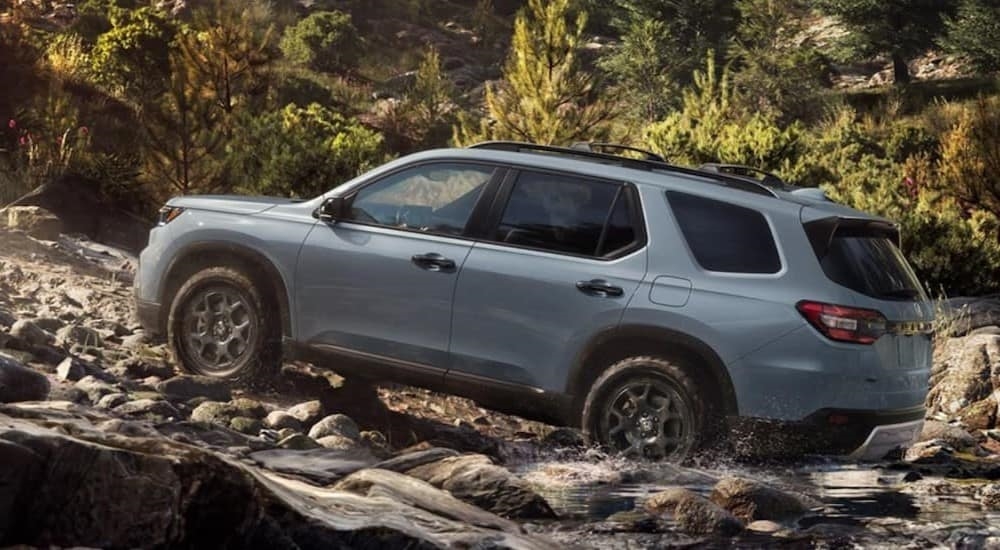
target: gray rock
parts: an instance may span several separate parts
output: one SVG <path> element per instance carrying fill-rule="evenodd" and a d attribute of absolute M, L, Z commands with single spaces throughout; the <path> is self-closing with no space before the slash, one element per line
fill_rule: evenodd
<path fill-rule="evenodd" d="M 230 421 L 230 428 L 238 432 L 248 435 L 257 435 L 262 429 L 262 423 L 259 419 L 242 416 L 237 416 Z"/>
<path fill-rule="evenodd" d="M 445 458 L 456 457 L 459 453 L 452 449 L 441 447 L 434 447 L 426 449 L 404 453 L 378 463 L 375 467 L 382 469 L 398 472 L 404 472 L 423 465 L 433 463 Z"/>
<path fill-rule="evenodd" d="M 6 327 L 10 327 L 17 322 L 17 318 L 9 311 L 0 307 L 0 326 Z"/>
<path fill-rule="evenodd" d="M 214 401 L 226 401 L 230 399 L 231 389 L 227 381 L 211 377 L 195 375 L 177 375 L 158 384 L 156 389 L 170 399 L 184 401 L 197 397 L 206 397 Z"/>
<path fill-rule="evenodd" d="M 32 320 L 36 325 L 46 331 L 55 333 L 66 325 L 64 321 L 58 318 L 50 317 L 43 317 Z"/>
<path fill-rule="evenodd" d="M 304 427 L 311 426 L 317 422 L 323 417 L 324 409 L 320 401 L 315 400 L 296 404 L 287 410 L 288 414 L 296 418 L 302 423 Z"/>
<path fill-rule="evenodd" d="M 674 520 L 680 529 L 690 534 L 713 534 L 731 536 L 740 533 L 744 528 L 743 522 L 731 513 L 714 502 L 702 496 L 691 493 L 682 497 L 675 507 L 673 513 Z"/>
<path fill-rule="evenodd" d="M 196 406 L 191 413 L 190 420 L 194 422 L 201 422 L 228 426 L 232 419 L 236 417 L 237 413 L 229 404 L 216 401 L 205 401 Z"/>
<path fill-rule="evenodd" d="M 382 457 L 388 457 L 391 453 L 389 444 L 387 439 L 380 431 L 362 431 L 360 435 L 360 442 L 377 456 Z"/>
<path fill-rule="evenodd" d="M 711 500 L 745 522 L 760 520 L 780 520 L 803 515 L 814 507 L 819 506 L 818 502 L 806 496 L 783 491 L 761 483 L 734 477 L 726 477 L 717 483 L 711 493 Z"/>
<path fill-rule="evenodd" d="M 651 513 L 666 514 L 672 514 L 677 505 L 684 499 L 692 495 L 697 496 L 688 489 L 677 487 L 672 487 L 656 493 L 647 497 L 643 504 L 644 508 Z"/>
<path fill-rule="evenodd" d="M 140 350 L 150 344 L 151 340 L 144 332 L 138 332 L 136 333 L 122 338 L 121 347 L 127 350 L 134 351 Z"/>
<path fill-rule="evenodd" d="M 175 375 L 176 373 L 173 367 L 161 361 L 153 361 L 134 356 L 118 361 L 114 367 L 115 371 L 121 373 L 121 375 L 141 379 L 153 376 L 163 379 L 169 378 Z"/>
<path fill-rule="evenodd" d="M 30 369 L 19 363 L 5 358 L 0 358 L 0 403 L 10 403 L 26 401 L 39 401 L 44 400 L 48 397 L 50 386 L 48 379 L 43 375 Z"/>
<path fill-rule="evenodd" d="M 172 404 L 164 400 L 144 399 L 139 399 L 134 401 L 129 401 L 114 408 L 113 412 L 125 416 L 159 417 L 164 419 L 175 418 L 179 418 L 183 415 Z"/>
<path fill-rule="evenodd" d="M 112 409 L 129 401 L 129 396 L 125 393 L 112 393 L 104 396 L 100 399 L 96 406 L 102 409 Z"/>
<path fill-rule="evenodd" d="M 977 441 L 975 437 L 959 426 L 934 420 L 926 420 L 922 432 L 920 436 L 920 440 L 928 440 L 939 439 L 944 441 L 956 449 L 961 450 L 973 448 L 977 446 Z"/>
<path fill-rule="evenodd" d="M 277 446 L 284 449 L 295 450 L 305 450 L 321 448 L 321 446 L 314 440 L 300 433 L 294 433 L 278 441 Z"/>
<path fill-rule="evenodd" d="M 916 464 L 940 464 L 949 462 L 953 460 L 954 450 L 946 441 L 940 440 L 930 440 L 917 443 L 906 450 L 903 458 L 905 462 Z"/>
<path fill-rule="evenodd" d="M 66 357 L 57 367 L 56 374 L 59 379 L 65 381 L 77 381 L 87 375 L 88 369 L 84 363 L 72 357 Z"/>
<path fill-rule="evenodd" d="M 260 420 L 264 418 L 267 414 L 266 408 L 258 401 L 247 398 L 239 398 L 231 400 L 229 404 L 232 409 L 236 412 L 238 416 L 247 417 Z"/>
<path fill-rule="evenodd" d="M 0 225 L 6 225 L 9 229 L 22 231 L 33 237 L 43 240 L 54 241 L 58 239 L 63 230 L 63 225 L 60 219 L 51 212 L 38 206 L 9 206 L 0 211 Z"/>
<path fill-rule="evenodd" d="M 86 375 L 74 384 L 76 388 L 84 392 L 87 396 L 90 402 L 94 404 L 98 403 L 103 396 L 112 393 L 120 393 L 120 390 L 108 382 L 103 381 L 92 375 Z"/>
<path fill-rule="evenodd" d="M 34 354 L 25 351 L 9 349 L 0 351 L 0 358 L 16 362 L 21 364 L 25 364 L 36 361 Z"/>
<path fill-rule="evenodd" d="M 260 451 L 251 454 L 250 458 L 265 468 L 273 471 L 301 476 L 322 484 L 329 484 L 361 469 L 371 467 L 375 460 L 364 450 L 341 451 L 319 447 L 315 446 L 297 450 L 289 448 Z"/>
<path fill-rule="evenodd" d="M 277 430 L 288 428 L 298 431 L 302 431 L 302 424 L 298 419 L 284 411 L 271 411 L 264 420 L 264 425 L 269 428 Z"/>
<path fill-rule="evenodd" d="M 10 334 L 24 342 L 29 346 L 40 346 L 51 343 L 54 339 L 53 336 L 42 329 L 31 320 L 22 319 L 14 323 L 10 330 Z"/>
<path fill-rule="evenodd" d="M 544 499 L 506 469 L 496 465 L 485 455 L 472 454 L 447 458 L 410 469 L 406 473 L 447 491 L 461 500 L 481 507 L 504 517 L 515 518 L 555 518 L 556 514 Z"/>
<path fill-rule="evenodd" d="M 62 346 L 70 346 L 77 344 L 85 348 L 97 348 L 103 345 L 103 339 L 99 333 L 94 329 L 85 326 L 77 325 L 68 325 L 58 330 L 56 334 L 56 344 Z"/>
<path fill-rule="evenodd" d="M 585 440 L 583 435 L 579 430 L 563 427 L 554 429 L 550 432 L 542 439 L 542 443 L 547 445 L 559 447 L 581 447 L 585 446 Z"/>
<path fill-rule="evenodd" d="M 351 450 L 359 447 L 358 441 L 339 435 L 328 435 L 323 437 L 316 439 L 317 443 L 324 448 L 340 450 Z"/>
<path fill-rule="evenodd" d="M 360 431 L 356 423 L 348 416 L 341 414 L 333 414 L 322 419 L 313 426 L 308 433 L 309 437 L 315 440 L 334 435 L 344 437 L 356 441 L 360 438 Z"/>

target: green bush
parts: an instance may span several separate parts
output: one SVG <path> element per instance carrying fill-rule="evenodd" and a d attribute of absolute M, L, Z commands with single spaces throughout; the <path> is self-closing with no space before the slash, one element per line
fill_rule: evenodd
<path fill-rule="evenodd" d="M 361 39 L 351 21 L 351 16 L 340 11 L 323 11 L 313 13 L 298 23 L 287 28 L 280 42 L 280 48 L 286 58 L 293 62 L 321 72 L 334 72 L 351 71 L 357 67 L 357 59 L 361 51 Z"/>
<path fill-rule="evenodd" d="M 229 162 L 229 176 L 235 189 L 242 193 L 285 196 L 310 197 L 323 193 L 381 162 L 384 158 L 381 137 L 352 119 L 348 119 L 316 103 L 303 108 L 289 103 L 284 109 L 261 116 L 243 116 L 233 141 L 227 146 Z"/>

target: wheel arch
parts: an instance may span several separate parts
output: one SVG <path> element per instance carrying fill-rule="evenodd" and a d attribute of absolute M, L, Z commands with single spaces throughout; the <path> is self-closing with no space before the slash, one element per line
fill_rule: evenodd
<path fill-rule="evenodd" d="M 659 327 L 640 325 L 624 325 L 603 332 L 593 337 L 579 354 L 571 370 L 566 390 L 573 397 L 574 417 L 578 418 L 585 399 L 594 381 L 613 364 L 628 357 L 642 355 L 679 356 L 688 363 L 704 365 L 705 369 L 687 369 L 699 387 L 724 416 L 734 416 L 738 414 L 738 404 L 735 389 L 725 364 L 709 345 L 697 338 L 687 334 Z"/>
<path fill-rule="evenodd" d="M 281 336 L 290 338 L 293 333 L 288 285 L 274 262 L 261 252 L 245 245 L 231 242 L 214 241 L 193 243 L 182 248 L 173 258 L 167 267 L 159 295 L 159 303 L 163 304 L 159 320 L 159 326 L 163 334 L 166 334 L 166 325 L 172 303 L 176 294 L 187 278 L 201 270 L 210 267 L 233 267 L 240 269 L 254 281 L 270 305 L 278 309 L 280 320 Z"/>

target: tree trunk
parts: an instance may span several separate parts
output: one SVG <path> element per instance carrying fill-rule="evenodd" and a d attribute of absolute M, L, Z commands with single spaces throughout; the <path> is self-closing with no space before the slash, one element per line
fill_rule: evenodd
<path fill-rule="evenodd" d="M 908 84 L 910 81 L 910 76 L 907 63 L 900 53 L 894 52 L 892 56 L 894 76 L 894 81 L 895 85 L 900 86 Z"/>

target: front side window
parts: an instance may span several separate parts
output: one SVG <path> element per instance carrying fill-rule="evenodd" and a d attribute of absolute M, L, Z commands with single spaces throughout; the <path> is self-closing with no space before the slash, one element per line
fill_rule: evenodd
<path fill-rule="evenodd" d="M 719 272 L 758 274 L 773 274 L 781 270 L 781 263 L 772 231 L 764 216 L 756 210 L 689 194 L 671 191 L 667 193 L 669 203 L 683 235 L 698 264 L 705 270 Z"/>
<path fill-rule="evenodd" d="M 606 257 L 631 246 L 638 240 L 628 194 L 623 185 L 550 174 L 523 172 L 514 184 L 493 241 L 548 251 L 595 257 Z"/>
<path fill-rule="evenodd" d="M 457 163 L 441 163 L 424 165 L 397 172 L 361 189 L 351 202 L 350 219 L 354 221 L 404 229 L 451 235 L 462 235 L 479 197 L 496 170 L 491 167 Z"/>

